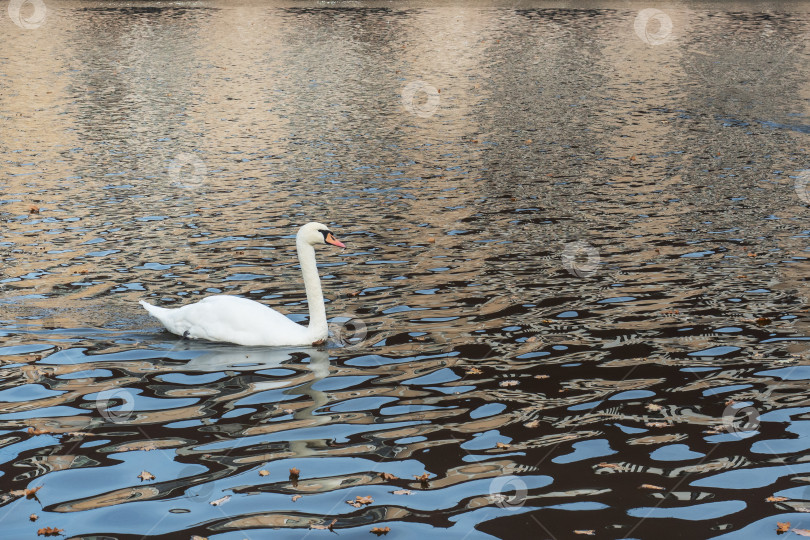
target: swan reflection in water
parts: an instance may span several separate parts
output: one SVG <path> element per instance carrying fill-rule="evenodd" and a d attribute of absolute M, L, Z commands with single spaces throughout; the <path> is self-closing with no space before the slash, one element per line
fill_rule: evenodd
<path fill-rule="evenodd" d="M 292 415 L 294 420 L 307 420 L 310 427 L 329 423 L 333 419 L 327 414 L 315 414 L 315 411 L 327 405 L 329 397 L 324 392 L 313 388 L 314 384 L 328 376 L 330 371 L 329 356 L 328 352 L 322 348 L 308 347 L 248 347 L 213 344 L 198 341 L 178 340 L 172 347 L 168 357 L 176 360 L 188 358 L 181 371 L 186 372 L 252 372 L 275 369 L 288 369 L 292 367 L 284 364 L 295 362 L 295 368 L 308 367 L 312 375 L 299 376 L 284 377 L 277 380 L 255 381 L 250 383 L 251 395 L 266 391 L 287 388 L 283 393 L 290 396 L 308 396 L 312 403 L 307 407 L 295 409 Z M 290 441 L 290 450 L 300 456 L 317 454 L 306 445 L 306 441 Z M 308 355 L 308 362 L 301 361 L 303 355 Z"/>

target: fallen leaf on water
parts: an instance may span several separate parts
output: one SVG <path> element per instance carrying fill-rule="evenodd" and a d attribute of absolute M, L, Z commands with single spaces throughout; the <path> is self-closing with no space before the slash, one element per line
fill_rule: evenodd
<path fill-rule="evenodd" d="M 265 477 L 263 476 L 268 476 L 270 474 L 269 471 L 265 470 L 260 470 L 259 473 L 259 475 Z"/>
<path fill-rule="evenodd" d="M 37 492 L 44 486 L 39 486 L 32 489 L 16 490 L 9 492 L 13 496 L 24 496 L 28 499 L 35 498 Z"/>
<path fill-rule="evenodd" d="M 771 496 L 766 498 L 767 503 L 768 502 L 780 502 L 788 500 L 788 498 L 787 497 L 777 496 Z"/>
<path fill-rule="evenodd" d="M 790 528 L 790 522 L 777 522 L 777 533 L 781 533 L 788 532 Z"/>
<path fill-rule="evenodd" d="M 301 471 L 297 468 L 291 468 L 289 471 L 289 477 L 290 481 L 297 481 L 299 477 Z"/>
<path fill-rule="evenodd" d="M 29 213 L 32 214 L 39 214 L 40 212 L 39 206 L 31 205 L 29 207 Z"/>
<path fill-rule="evenodd" d="M 669 423 L 665 422 L 648 422 L 645 424 L 647 427 L 656 428 L 660 428 L 669 427 L 670 425 Z"/>
<path fill-rule="evenodd" d="M 496 447 L 502 449 L 506 449 L 510 448 L 511 445 L 504 443 L 500 442 L 496 442 Z"/>
<path fill-rule="evenodd" d="M 585 535 L 595 535 L 595 530 L 573 530 L 574 534 Z"/>
<path fill-rule="evenodd" d="M 429 237 L 427 241 L 432 244 L 432 243 L 436 243 L 434 242 L 436 241 L 434 237 Z"/>
<path fill-rule="evenodd" d="M 138 478 L 142 481 L 154 480 L 155 476 L 148 472 L 144 470 L 139 476 L 138 474 Z"/>
<path fill-rule="evenodd" d="M 518 381 L 516 380 L 509 380 L 505 381 L 501 381 L 500 384 L 501 387 L 509 387 L 518 385 Z"/>
<path fill-rule="evenodd" d="M 39 536 L 56 536 L 60 535 L 63 531 L 63 529 L 54 528 L 48 527 L 38 529 L 37 534 Z"/>
<path fill-rule="evenodd" d="M 399 478 L 394 475 L 386 472 L 382 472 L 381 474 L 380 472 L 380 477 L 384 480 L 388 481 L 389 480 L 396 480 Z"/>
<path fill-rule="evenodd" d="M 610 463 L 603 462 L 598 464 L 598 467 L 616 469 L 622 469 L 621 465 Z"/>
<path fill-rule="evenodd" d="M 36 514 L 31 514 L 29 517 L 30 521 L 34 522 L 37 521 L 38 517 Z"/>
<path fill-rule="evenodd" d="M 413 493 L 412 491 L 405 489 L 401 489 L 399 490 L 395 490 L 391 492 L 392 494 L 399 495 L 412 495 Z"/>
<path fill-rule="evenodd" d="M 51 433 L 49 430 L 45 429 L 38 429 L 31 427 L 29 427 L 27 431 L 28 434 L 35 435 L 39 435 L 44 434 Z"/>
<path fill-rule="evenodd" d="M 219 506 L 227 502 L 231 497 L 230 495 L 226 495 L 218 499 L 209 503 L 213 506 Z"/>
<path fill-rule="evenodd" d="M 429 473 L 426 473 L 420 476 L 414 475 L 414 478 L 420 481 L 422 485 L 422 487 L 426 488 L 429 487 Z"/>
<path fill-rule="evenodd" d="M 646 409 L 652 412 L 656 412 L 661 410 L 663 408 L 659 405 L 651 403 L 646 405 Z"/>
<path fill-rule="evenodd" d="M 206 537 L 202 537 L 197 535 L 193 535 L 191 538 L 191 540 L 208 540 L 208 538 Z"/>
<path fill-rule="evenodd" d="M 765 317 L 760 317 L 755 320 L 756 324 L 760 326 L 765 326 L 771 323 L 773 321 L 769 318 Z"/>
<path fill-rule="evenodd" d="M 801 529 L 795 528 L 791 530 L 793 531 L 792 532 L 797 534 L 801 536 L 810 537 L 810 530 L 806 529 Z"/>
<path fill-rule="evenodd" d="M 365 505 L 369 505 L 373 503 L 373 498 L 370 496 L 356 496 L 356 499 L 353 501 L 348 499 L 346 502 L 354 507 L 359 508 Z"/>
<path fill-rule="evenodd" d="M 328 530 L 333 531 L 333 527 L 337 520 L 338 519 L 334 519 L 329 525 L 322 525 L 310 524 L 310 529 Z"/>
<path fill-rule="evenodd" d="M 539 421 L 538 420 L 534 420 L 525 424 L 525 427 L 530 428 L 534 428 L 538 427 L 539 423 Z"/>
<path fill-rule="evenodd" d="M 376 528 L 372 528 L 370 532 L 378 536 L 385 535 L 389 532 L 390 532 L 390 528 L 388 527 L 381 528 L 375 527 Z"/>
<path fill-rule="evenodd" d="M 537 379 L 548 379 L 549 377 L 549 375 L 535 375 L 534 378 Z"/>
<path fill-rule="evenodd" d="M 642 489 L 660 490 L 664 490 L 665 488 L 656 485 L 648 484 L 643 484 L 639 487 Z"/>
<path fill-rule="evenodd" d="M 292 501 L 293 502 L 294 502 L 303 497 L 301 496 L 303 495 L 295 495 L 291 497 Z"/>
<path fill-rule="evenodd" d="M 466 372 L 466 374 L 470 375 L 474 375 L 483 373 L 483 371 L 477 368 L 473 367 L 471 368 L 469 368 Z"/>

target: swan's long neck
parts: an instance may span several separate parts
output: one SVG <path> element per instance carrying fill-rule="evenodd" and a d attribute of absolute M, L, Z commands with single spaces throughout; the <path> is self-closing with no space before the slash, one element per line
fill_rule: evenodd
<path fill-rule="evenodd" d="M 309 324 L 308 329 L 314 340 L 322 339 L 327 336 L 328 330 L 324 303 L 321 286 L 316 264 L 314 247 L 310 244 L 297 239 L 296 243 L 299 261 L 303 277 L 309 310 Z"/>

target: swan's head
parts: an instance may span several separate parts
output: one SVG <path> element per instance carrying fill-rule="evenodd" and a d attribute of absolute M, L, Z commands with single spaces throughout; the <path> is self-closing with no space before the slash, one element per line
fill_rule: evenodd
<path fill-rule="evenodd" d="M 310 245 L 323 244 L 327 243 L 339 247 L 345 248 L 345 246 L 342 242 L 338 241 L 326 225 L 315 222 L 310 222 L 300 228 L 297 234 L 297 240 L 302 241 Z"/>

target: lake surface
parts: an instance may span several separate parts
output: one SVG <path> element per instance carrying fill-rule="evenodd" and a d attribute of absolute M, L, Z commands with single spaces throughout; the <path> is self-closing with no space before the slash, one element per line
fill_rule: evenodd
<path fill-rule="evenodd" d="M 345 538 L 370 538 L 372 528 L 391 528 L 386 538 L 569 538 L 592 533 L 599 538 L 777 538 L 777 522 L 810 530 L 810 360 L 808 356 L 808 269 L 810 12 L 800 3 L 765 9 L 749 4 L 587 4 L 412 3 L 44 2 L 5 5 L 0 15 L 0 521 L 4 538 L 33 538 L 41 527 L 62 528 L 64 538 L 331 538 L 328 526 Z M 294 248 L 295 230 L 313 219 L 327 224 L 348 247 L 317 250 L 333 338 L 323 347 L 288 349 L 249 348 L 183 340 L 166 332 L 136 303 L 140 299 L 171 308 L 222 292 L 259 300 L 305 323 L 307 308 Z"/>

